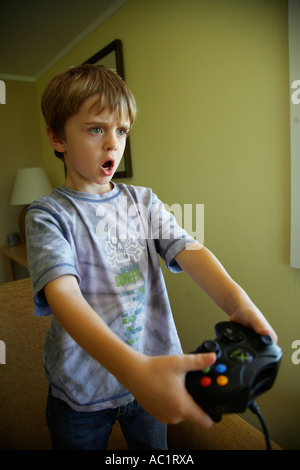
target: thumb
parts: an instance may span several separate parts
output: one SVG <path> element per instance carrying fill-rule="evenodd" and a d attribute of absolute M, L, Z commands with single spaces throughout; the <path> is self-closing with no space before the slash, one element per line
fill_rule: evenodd
<path fill-rule="evenodd" d="M 185 361 L 185 371 L 194 371 L 201 370 L 214 364 L 216 360 L 216 354 L 214 353 L 199 353 L 195 354 L 189 354 L 185 355 L 186 360 Z"/>
<path fill-rule="evenodd" d="M 185 413 L 185 420 L 194 422 L 199 424 L 202 428 L 209 429 L 213 425 L 213 421 L 209 415 L 198 405 L 194 399 L 185 387 L 186 395 L 185 402 L 186 406 Z M 202 370 L 210 366 L 215 363 L 216 359 L 216 353 L 198 353 L 196 354 L 191 354 L 185 355 L 185 360 L 186 364 L 185 373 L 190 372 L 194 372 Z"/>

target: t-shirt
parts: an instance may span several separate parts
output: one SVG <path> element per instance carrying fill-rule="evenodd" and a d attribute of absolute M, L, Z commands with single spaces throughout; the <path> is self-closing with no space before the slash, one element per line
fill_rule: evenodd
<path fill-rule="evenodd" d="M 131 347 L 147 355 L 180 354 L 182 350 L 174 322 L 162 272 L 157 254 L 161 256 L 168 268 L 175 273 L 182 270 L 173 258 L 193 240 L 177 223 L 151 189 L 115 183 L 112 190 L 100 195 L 73 191 L 64 186 L 54 189 L 52 193 L 36 201 L 29 207 L 26 218 L 26 236 L 29 266 L 33 289 L 36 316 L 52 315 L 44 293 L 44 286 L 57 277 L 64 275 L 75 275 L 82 293 L 86 300 L 115 334 Z M 74 410 L 91 411 L 122 406 L 133 400 L 132 395 L 118 380 L 80 347 L 62 327 L 53 314 L 50 329 L 44 339 L 44 362 L 45 372 L 54 396 L 66 401 Z"/>

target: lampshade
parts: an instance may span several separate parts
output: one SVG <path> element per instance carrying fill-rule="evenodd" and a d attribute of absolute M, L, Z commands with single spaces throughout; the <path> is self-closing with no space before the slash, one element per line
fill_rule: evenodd
<path fill-rule="evenodd" d="M 27 205 L 31 204 L 34 200 L 39 198 L 45 195 L 50 193 L 53 189 L 44 169 L 41 167 L 31 167 L 29 168 L 23 168 L 18 170 L 15 181 L 11 201 L 11 205 Z"/>
<path fill-rule="evenodd" d="M 11 201 L 11 205 L 20 205 L 24 206 L 19 216 L 19 229 L 22 240 L 26 241 L 25 224 L 25 219 L 27 207 L 36 199 L 50 193 L 53 189 L 44 169 L 41 167 L 32 167 L 28 168 L 23 168 L 18 170 L 13 190 Z"/>

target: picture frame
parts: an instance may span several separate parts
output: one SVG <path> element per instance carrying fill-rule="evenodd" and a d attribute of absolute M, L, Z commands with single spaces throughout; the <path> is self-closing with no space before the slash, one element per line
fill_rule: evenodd
<path fill-rule="evenodd" d="M 116 39 L 100 50 L 84 62 L 84 64 L 97 64 L 104 65 L 116 71 L 117 74 L 125 81 L 124 67 L 123 58 L 122 43 L 120 39 Z M 130 143 L 130 138 L 127 136 L 125 149 L 123 157 L 117 170 L 115 174 L 114 173 L 114 178 L 124 178 L 133 176 Z"/>

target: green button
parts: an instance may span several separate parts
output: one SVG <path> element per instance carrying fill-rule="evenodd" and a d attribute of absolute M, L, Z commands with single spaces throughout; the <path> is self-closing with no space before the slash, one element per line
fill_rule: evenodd
<path fill-rule="evenodd" d="M 203 371 L 201 372 L 205 373 L 209 373 L 211 369 L 210 367 L 207 367 L 201 370 Z"/>

